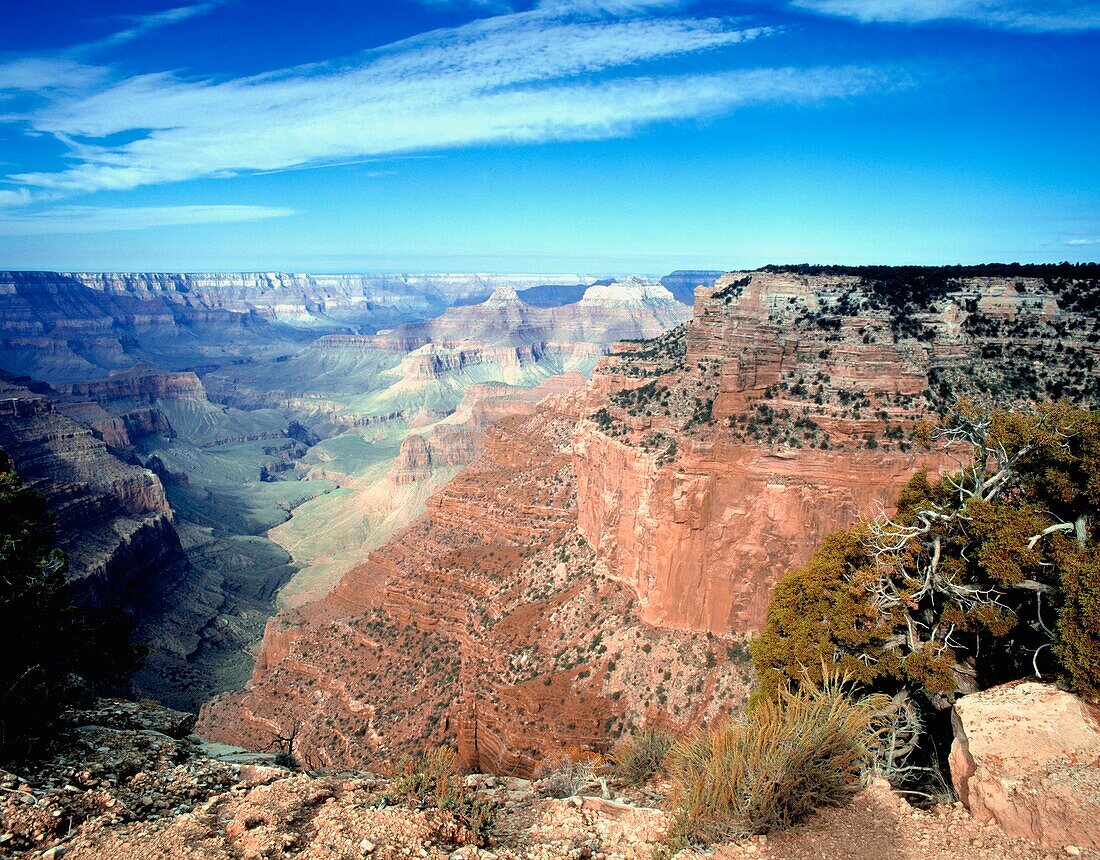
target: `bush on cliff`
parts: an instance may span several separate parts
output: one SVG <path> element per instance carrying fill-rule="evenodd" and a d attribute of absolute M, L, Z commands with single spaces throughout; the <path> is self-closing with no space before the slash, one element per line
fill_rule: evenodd
<path fill-rule="evenodd" d="M 117 611 L 82 611 L 73 606 L 66 585 L 67 560 L 63 552 L 55 547 L 53 524 L 42 495 L 23 484 L 5 453 L 0 450 L 0 655 L 0 761 L 8 761 L 28 754 L 49 737 L 63 708 L 76 704 L 88 693 L 117 686 L 137 667 L 137 652 L 129 646 L 127 619 Z"/>
<path fill-rule="evenodd" d="M 757 699 L 741 719 L 716 729 L 698 730 L 679 742 L 670 754 L 675 814 L 669 842 L 673 848 L 735 840 L 788 827 L 818 808 L 842 803 L 859 787 L 870 749 L 881 727 L 881 715 L 890 709 L 887 696 L 851 697 L 849 680 L 837 670 L 822 667 L 819 681 L 807 677 L 798 688 L 783 683 L 774 697 Z"/>
<path fill-rule="evenodd" d="M 622 736 L 611 756 L 615 774 L 627 784 L 636 785 L 643 785 L 656 775 L 662 771 L 669 753 L 676 741 L 676 736 L 670 729 L 660 724 L 648 726 L 633 734 Z"/>
<path fill-rule="evenodd" d="M 454 826 L 442 826 L 437 834 L 440 839 L 455 845 L 471 844 L 479 846 L 487 845 L 493 816 L 491 804 L 467 790 L 455 750 L 445 746 L 421 755 L 403 758 L 398 767 L 398 775 L 383 795 L 385 800 L 396 803 L 414 803 L 449 813 Z"/>
<path fill-rule="evenodd" d="M 866 689 L 890 693 L 909 710 L 906 720 L 918 733 L 929 724 L 962 693 L 1035 674 L 1060 674 L 1075 691 L 1094 700 L 1100 692 L 1100 562 L 1093 530 L 1100 497 L 1100 415 L 1063 402 L 1041 406 L 1032 413 L 987 412 L 965 403 L 940 428 L 925 431 L 927 443 L 941 444 L 961 469 L 934 481 L 921 472 L 899 494 L 896 512 L 827 537 L 806 567 L 782 579 L 768 608 L 764 630 L 751 646 L 761 686 L 757 697 L 775 696 L 787 682 L 798 683 L 805 667 L 836 663 Z M 907 743 L 883 768 L 900 769 L 913 746 Z"/>

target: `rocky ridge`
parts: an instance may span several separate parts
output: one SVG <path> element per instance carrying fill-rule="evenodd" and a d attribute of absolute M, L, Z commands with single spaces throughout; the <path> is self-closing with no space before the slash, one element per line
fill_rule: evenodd
<path fill-rule="evenodd" d="M 69 581 L 76 603 L 88 606 L 121 606 L 133 621 L 135 640 L 148 646 L 148 659 L 135 678 L 137 689 L 184 706 L 196 706 L 211 690 L 244 681 L 251 663 L 244 650 L 255 641 L 273 607 L 273 592 L 291 573 L 279 567 L 278 548 L 258 537 L 218 534 L 195 523 L 195 512 L 187 503 L 191 496 L 211 497 L 203 474 L 189 474 L 168 451 L 196 451 L 198 446 L 179 438 L 173 420 L 186 430 L 196 416 L 216 433 L 220 409 L 207 401 L 203 386 L 195 374 L 136 368 L 95 382 L 53 386 L 27 378 L 0 374 L 0 446 L 9 454 L 23 479 L 44 494 L 57 525 L 58 542 L 69 558 Z M 274 443 L 270 457 L 257 452 L 252 479 L 260 482 L 261 462 L 277 463 L 283 446 Z M 275 436 L 288 446 L 286 423 Z"/>
<path fill-rule="evenodd" d="M 211 744 L 190 733 L 190 716 L 145 703 L 102 700 L 89 709 L 68 714 L 69 728 L 49 757 L 17 772 L 0 772 L 0 852 L 11 857 L 135 860 L 188 858 L 215 860 L 297 857 L 319 860 L 425 857 L 440 860 L 640 860 L 668 856 L 662 845 L 671 817 L 660 800 L 668 785 L 656 782 L 642 789 L 592 781 L 567 798 L 553 798 L 549 782 L 471 774 L 460 781 L 464 792 L 486 806 L 492 815 L 482 847 L 469 843 L 452 814 L 415 798 L 397 796 L 394 778 L 371 773 L 293 773 L 274 765 L 273 756 Z M 995 824 L 976 821 L 958 804 L 916 809 L 881 781 L 873 781 L 845 807 L 823 810 L 791 830 L 718 846 L 707 854 L 684 849 L 675 860 L 766 858 L 777 860 L 878 860 L 882 857 L 991 860 L 1097 856 L 1093 849 L 1071 843 L 1049 848 L 1003 834 Z"/>
<path fill-rule="evenodd" d="M 0 384 L 0 445 L 12 459 L 24 481 L 44 494 L 58 523 L 58 545 L 69 555 L 69 578 L 79 600 L 97 606 L 152 598 L 179 583 L 186 571 L 182 549 L 173 525 L 173 515 L 160 480 L 153 472 L 115 457 L 93 426 L 85 426 L 64 413 L 68 407 L 81 412 L 80 404 L 60 403 L 41 391 L 34 391 L 10 378 Z M 111 441 L 129 440 L 126 432 L 109 427 Z"/>
<path fill-rule="evenodd" d="M 745 653 L 738 643 L 696 639 L 649 628 L 638 620 L 629 591 L 600 573 L 597 560 L 577 532 L 569 442 L 579 414 L 576 394 L 548 398 L 534 414 L 506 419 L 488 429 L 482 456 L 429 500 L 426 513 L 344 577 L 332 595 L 269 621 L 252 680 L 245 692 L 222 696 L 203 708 L 199 726 L 204 735 L 248 746 L 268 743 L 273 733 L 299 726 L 299 743 L 320 765 L 365 765 L 448 741 L 456 743 L 467 768 L 529 776 L 547 752 L 560 746 L 604 748 L 613 731 L 665 713 L 685 722 L 713 715 L 738 703 L 746 687 Z"/>
<path fill-rule="evenodd" d="M 202 274 L 0 272 L 0 367 L 57 383 L 101 378 L 109 370 L 126 369 L 140 360 L 165 369 L 195 369 L 293 353 L 323 332 L 372 330 L 408 320 L 434 316 L 454 302 L 487 295 L 502 282 L 531 286 L 546 283 L 591 283 L 584 275 L 318 275 L 275 273 L 208 273 Z"/>
<path fill-rule="evenodd" d="M 601 750 L 622 726 L 654 718 L 691 723 L 737 704 L 749 683 L 740 636 L 757 629 L 776 578 L 807 559 L 817 539 L 888 503 L 916 469 L 941 465 L 912 442 L 913 427 L 955 393 L 996 391 L 1001 400 L 1067 393 L 1088 404 L 1096 397 L 1097 318 L 1087 307 L 1097 283 L 997 277 L 944 278 L 924 295 L 921 280 L 893 286 L 856 274 L 781 272 L 732 273 L 698 292 L 694 320 L 655 339 L 620 345 L 600 365 L 585 395 L 549 399 L 534 414 L 491 427 L 481 457 L 428 501 L 427 512 L 345 577 L 331 597 L 270 622 L 250 686 L 204 707 L 200 724 L 213 736 L 248 745 L 300 723 L 304 745 L 328 763 L 350 763 L 455 739 L 470 766 L 500 773 L 530 773 L 544 753 L 563 745 Z"/>
<path fill-rule="evenodd" d="M 1100 403 L 1098 324 L 1094 311 L 1097 281 L 1070 282 L 1032 277 L 965 277 L 925 283 L 937 270 L 925 270 L 909 283 L 882 283 L 858 274 L 805 274 L 795 271 L 731 273 L 697 292 L 693 321 L 653 341 L 620 345 L 596 370 L 586 411 L 573 443 L 580 529 L 613 576 L 636 592 L 644 620 L 660 626 L 722 634 L 757 630 L 776 578 L 805 562 L 821 537 L 889 504 L 899 487 L 916 469 L 941 465 L 911 442 L 915 422 L 933 415 L 956 395 L 973 394 L 1008 403 L 1068 395 L 1081 404 Z"/>

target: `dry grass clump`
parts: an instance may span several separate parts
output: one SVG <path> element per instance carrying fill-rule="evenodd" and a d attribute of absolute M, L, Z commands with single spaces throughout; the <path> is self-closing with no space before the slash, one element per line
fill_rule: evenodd
<path fill-rule="evenodd" d="M 395 803 L 415 803 L 422 807 L 432 807 L 451 814 L 455 826 L 441 827 L 437 835 L 444 841 L 459 845 L 468 844 L 483 846 L 488 844 L 493 817 L 491 804 L 467 790 L 454 749 L 442 747 L 413 758 L 404 757 L 398 768 L 399 775 L 390 785 L 384 795 L 385 800 Z"/>
<path fill-rule="evenodd" d="M 612 754 L 612 759 L 615 775 L 628 784 L 633 785 L 643 785 L 662 770 L 669 753 L 676 743 L 676 736 L 669 728 L 659 725 L 651 725 L 621 739 Z"/>
<path fill-rule="evenodd" d="M 860 785 L 863 769 L 869 758 L 869 747 L 888 702 L 881 695 L 852 699 L 847 678 L 827 670 L 822 681 L 815 683 L 807 679 L 799 689 L 782 688 L 776 698 L 759 701 L 739 720 L 715 729 L 696 731 L 674 746 L 669 759 L 676 811 L 670 840 L 677 845 L 704 844 L 733 840 L 788 827 L 819 807 L 842 804 Z"/>
<path fill-rule="evenodd" d="M 598 785 L 604 759 L 598 754 L 573 748 L 560 750 L 545 757 L 540 763 L 535 773 L 535 778 L 542 783 L 541 791 L 548 796 L 561 799 L 578 795 L 586 789 Z"/>

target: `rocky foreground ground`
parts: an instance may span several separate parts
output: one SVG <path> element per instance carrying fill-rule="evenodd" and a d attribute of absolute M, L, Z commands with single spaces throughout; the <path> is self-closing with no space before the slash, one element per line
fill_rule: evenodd
<path fill-rule="evenodd" d="M 544 782 L 473 774 L 465 778 L 466 789 L 491 803 L 494 815 L 486 846 L 463 844 L 467 835 L 450 813 L 416 801 L 394 802 L 385 796 L 393 781 L 370 773 L 307 775 L 275 767 L 271 757 L 206 743 L 190 733 L 192 723 L 183 715 L 148 704 L 106 702 L 94 710 L 70 715 L 71 731 L 48 760 L 17 773 L 0 771 L 0 857 L 64 857 L 73 860 L 146 860 L 188 858 L 346 860 L 353 858 L 484 858 L 548 860 L 555 858 L 665 858 L 663 840 L 670 819 L 658 791 L 591 787 L 594 796 L 547 797 Z M 1096 855 L 1074 845 L 1045 848 L 1005 836 L 995 824 L 979 824 L 959 804 L 916 809 L 882 783 L 874 783 L 854 797 L 847 808 L 826 810 L 793 830 L 715 848 L 714 858 L 858 858 L 989 858 L 994 860 Z M 706 855 L 685 850 L 675 857 L 688 860 Z"/>

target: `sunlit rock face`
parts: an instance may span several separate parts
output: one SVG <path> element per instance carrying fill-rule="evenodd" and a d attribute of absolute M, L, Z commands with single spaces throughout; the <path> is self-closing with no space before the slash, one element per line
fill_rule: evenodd
<path fill-rule="evenodd" d="M 915 420 L 934 414 L 958 394 L 982 395 L 1005 403 L 1066 394 L 1084 403 L 1098 402 L 1096 316 L 1075 304 L 1075 286 L 1034 279 L 973 278 L 942 283 L 920 301 L 852 275 L 829 276 L 776 273 L 732 273 L 697 291 L 694 319 L 686 327 L 651 343 L 622 345 L 598 367 L 589 396 L 588 419 L 579 425 L 573 445 L 580 529 L 614 577 L 635 591 L 643 619 L 656 625 L 723 634 L 758 630 L 776 579 L 805 563 L 822 536 L 890 505 L 901 485 L 918 469 L 942 465 L 908 441 Z"/>
<path fill-rule="evenodd" d="M 530 774 L 548 750 L 564 744 L 601 748 L 610 732 L 664 713 L 688 722 L 714 716 L 741 701 L 748 683 L 737 644 L 654 629 L 639 621 L 631 591 L 607 577 L 576 529 L 577 512 L 569 443 L 583 404 L 583 380 L 576 378 L 570 390 L 560 389 L 527 414 L 500 419 L 485 435 L 481 456 L 429 500 L 424 514 L 344 577 L 332 595 L 271 619 L 247 690 L 219 697 L 202 710 L 199 729 L 205 736 L 261 745 L 274 727 L 299 724 L 301 748 L 316 760 L 331 763 L 377 763 L 445 741 L 457 743 L 465 766 L 489 772 Z M 423 442 L 407 448 L 401 467 L 425 462 Z"/>
<path fill-rule="evenodd" d="M 984 392 L 1003 402 L 1065 392 L 1086 403 L 1097 401 L 1097 319 L 1073 297 L 1075 286 L 1032 279 L 949 279 L 918 297 L 857 277 L 768 272 L 730 274 L 696 293 L 695 319 L 656 338 L 614 347 L 585 388 L 557 392 L 530 413 L 503 419 L 488 386 L 463 408 L 496 417 L 476 461 L 427 501 L 425 513 L 346 576 L 330 596 L 271 620 L 249 689 L 220 698 L 203 709 L 201 730 L 215 737 L 254 745 L 298 723 L 302 746 L 322 762 L 364 763 L 449 740 L 458 743 L 468 766 L 503 773 L 529 773 L 542 754 L 563 744 L 600 749 L 620 726 L 657 716 L 688 723 L 712 716 L 715 703 L 736 706 L 749 682 L 739 635 L 757 629 L 776 578 L 806 560 L 821 536 L 887 504 L 916 469 L 943 465 L 909 439 L 913 425 L 959 393 Z M 392 477 L 414 476 L 461 438 L 409 442 Z M 502 314 L 518 312 L 510 296 L 499 296 Z"/>

